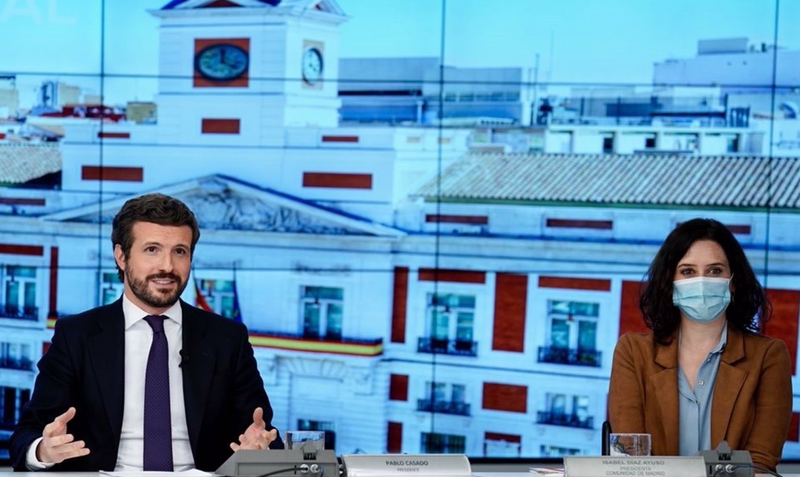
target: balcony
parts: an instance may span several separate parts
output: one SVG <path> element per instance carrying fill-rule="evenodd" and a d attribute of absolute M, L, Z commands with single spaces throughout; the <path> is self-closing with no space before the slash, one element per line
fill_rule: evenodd
<path fill-rule="evenodd" d="M 418 344 L 418 352 L 423 353 L 444 354 L 460 356 L 477 356 L 477 342 L 464 340 L 455 340 L 441 339 L 425 337 L 420 337 Z"/>
<path fill-rule="evenodd" d="M 7 357 L 0 357 L 0 368 L 9 369 L 21 370 L 26 371 L 33 371 L 33 363 L 30 359 L 24 358 L 19 359 Z"/>
<path fill-rule="evenodd" d="M 586 429 L 593 429 L 593 417 L 588 417 L 581 419 L 575 414 L 556 413 L 552 412 L 540 411 L 537 414 L 537 423 L 550 425 Z"/>
<path fill-rule="evenodd" d="M 433 400 L 429 399 L 418 399 L 417 408 L 418 411 L 448 414 L 467 416 L 470 416 L 470 404 L 462 402 Z"/>
<path fill-rule="evenodd" d="M 538 362 L 543 363 L 550 363 L 572 365 L 592 367 L 600 367 L 601 363 L 602 351 L 551 347 L 539 347 L 538 356 Z"/>
<path fill-rule="evenodd" d="M 0 304 L 0 318 L 7 318 L 31 321 L 38 321 L 38 307 L 21 307 L 17 305 L 4 304 Z"/>
<path fill-rule="evenodd" d="M 383 352 L 383 338 L 369 339 L 340 338 L 335 339 L 304 335 L 303 333 L 280 333 L 264 331 L 255 331 L 251 330 L 249 340 L 254 347 L 281 349 L 295 351 L 320 352 L 356 356 L 380 356 Z"/>

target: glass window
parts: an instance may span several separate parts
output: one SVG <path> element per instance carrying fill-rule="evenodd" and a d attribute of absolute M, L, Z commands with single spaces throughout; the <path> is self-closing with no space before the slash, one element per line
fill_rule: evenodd
<path fill-rule="evenodd" d="M 595 351 L 597 347 L 597 322 L 599 315 L 599 303 L 577 302 L 558 300 L 549 300 L 548 304 L 550 328 L 549 342 L 551 347 L 563 349 L 575 349 L 579 351 Z"/>
<path fill-rule="evenodd" d="M 559 457 L 575 455 L 580 455 L 580 450 L 578 449 L 562 447 L 547 445 L 541 445 L 540 448 L 541 453 L 541 457 L 553 457 L 551 458 Z"/>
<path fill-rule="evenodd" d="M 301 304 L 303 336 L 308 337 L 338 340 L 342 339 L 343 309 L 343 288 L 311 286 L 304 286 L 301 292 Z"/>
<path fill-rule="evenodd" d="M 581 320 L 580 319 L 578 329 L 579 329 L 578 350 L 594 351 L 596 348 L 596 335 L 597 321 Z"/>
<path fill-rule="evenodd" d="M 475 297 L 471 295 L 445 294 L 439 293 L 435 294 L 431 293 L 427 295 L 430 337 L 435 340 L 454 340 L 458 342 L 470 343 L 474 340 Z"/>
<path fill-rule="evenodd" d="M 552 320 L 551 333 L 551 338 L 550 343 L 552 347 L 561 348 L 569 348 L 569 326 L 566 319 L 555 318 Z"/>
<path fill-rule="evenodd" d="M 109 304 L 120 298 L 124 290 L 124 286 L 118 276 L 117 272 L 102 272 L 101 299 L 103 305 Z"/>
<path fill-rule="evenodd" d="M 198 287 L 202 297 L 214 313 L 227 318 L 234 318 L 235 312 L 235 284 L 233 280 L 210 279 L 200 279 Z M 196 299 L 198 307 L 201 299 L 198 295 Z"/>
<path fill-rule="evenodd" d="M 37 298 L 36 267 L 10 266 L 6 266 L 4 276 L 4 284 L 3 289 L 6 309 L 5 313 L 11 317 L 17 317 L 29 319 L 34 319 L 38 318 L 38 310 L 36 306 Z"/>
<path fill-rule="evenodd" d="M 573 396 L 573 413 L 577 418 L 581 422 L 585 421 L 589 416 L 588 405 L 589 407 L 589 400 L 588 396 Z"/>
<path fill-rule="evenodd" d="M 434 433 L 423 433 L 421 435 L 421 451 L 424 453 L 465 453 L 465 436 Z"/>
<path fill-rule="evenodd" d="M 566 414 L 566 397 L 564 394 L 560 394 L 548 393 L 547 396 L 549 404 L 549 411 L 554 414 L 558 414 L 561 415 Z"/>
<path fill-rule="evenodd" d="M 456 403 L 464 403 L 466 395 L 466 389 L 465 385 L 457 384 L 453 384 L 452 389 L 452 401 Z"/>

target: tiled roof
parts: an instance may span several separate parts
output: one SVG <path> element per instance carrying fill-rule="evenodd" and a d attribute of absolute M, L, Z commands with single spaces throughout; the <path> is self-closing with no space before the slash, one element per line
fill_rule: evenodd
<path fill-rule="evenodd" d="M 13 144 L 0 144 L 0 184 L 21 184 L 48 174 L 60 171 L 62 167 L 62 156 L 57 144 L 44 144 L 17 143 Z"/>
<path fill-rule="evenodd" d="M 513 154 L 469 154 L 444 170 L 439 185 L 435 177 L 416 193 L 428 200 L 471 202 L 532 202 L 589 205 L 677 206 L 724 208 L 737 207 L 800 209 L 800 158 L 780 158 L 731 156 L 648 155 Z"/>
<path fill-rule="evenodd" d="M 190 0 L 172 0 L 166 5 L 161 10 L 169 10 L 174 9 L 182 4 L 183 4 Z M 276 6 L 281 3 L 281 0 L 256 0 L 267 5 Z"/>

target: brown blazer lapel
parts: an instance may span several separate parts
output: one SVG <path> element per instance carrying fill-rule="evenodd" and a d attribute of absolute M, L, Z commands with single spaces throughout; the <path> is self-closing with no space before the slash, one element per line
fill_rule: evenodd
<path fill-rule="evenodd" d="M 672 338 L 671 344 L 667 346 L 658 345 L 655 360 L 656 364 L 665 369 L 651 376 L 651 379 L 658 403 L 661 416 L 661 420 L 664 427 L 665 444 L 664 455 L 678 455 L 679 449 L 679 422 L 678 383 L 677 379 L 678 367 L 678 340 L 677 335 Z"/>
<path fill-rule="evenodd" d="M 734 406 L 748 373 L 732 365 L 745 356 L 743 333 L 729 325 L 726 348 L 722 353 L 716 380 L 712 405 L 711 428 L 711 448 L 716 448 L 720 441 L 727 438 L 728 425 Z"/>

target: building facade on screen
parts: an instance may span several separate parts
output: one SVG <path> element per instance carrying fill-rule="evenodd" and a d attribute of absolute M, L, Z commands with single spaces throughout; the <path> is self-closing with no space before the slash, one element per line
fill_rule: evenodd
<path fill-rule="evenodd" d="M 529 457 L 598 453 L 606 406 L 613 347 L 621 333 L 644 330 L 635 304 L 639 283 L 663 238 L 679 223 L 699 215 L 723 221 L 741 241 L 774 302 L 775 316 L 766 333 L 785 339 L 796 364 L 800 289 L 800 194 L 800 159 L 747 153 L 753 130 L 743 125 L 710 125 L 705 129 L 652 125 L 605 128 L 513 122 L 527 128 L 496 130 L 478 116 L 426 127 L 424 107 L 409 123 L 342 121 L 343 102 L 366 95 L 339 95 L 339 27 L 350 18 L 333 0 L 184 0 L 150 12 L 158 24 L 160 80 L 154 104 L 140 103 L 141 121 L 110 121 L 74 116 L 38 122 L 56 140 L 22 141 L 13 129 L 0 135 L 0 211 L 0 432 L 9 433 L 33 387 L 36 361 L 46 352 L 56 319 L 118 299 L 122 289 L 115 272 L 109 222 L 127 199 L 154 190 L 182 199 L 198 216 L 203 230 L 184 300 L 247 324 L 279 429 L 324 429 L 337 452 L 458 452 L 472 456 Z M 800 456 L 796 413 L 785 456 Z M 670 145 L 695 138 L 693 154 Z M 537 113 L 530 105 L 519 117 Z"/>

